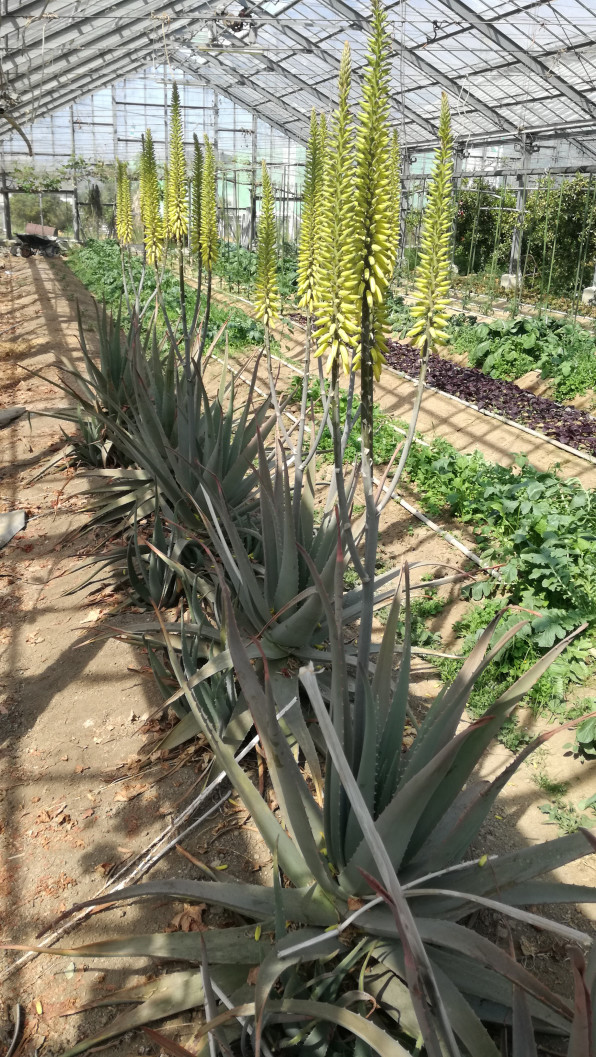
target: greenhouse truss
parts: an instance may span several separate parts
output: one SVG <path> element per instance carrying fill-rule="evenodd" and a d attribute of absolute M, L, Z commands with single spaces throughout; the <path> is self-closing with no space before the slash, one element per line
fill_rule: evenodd
<path fill-rule="evenodd" d="M 163 70 L 180 72 L 189 86 L 204 86 L 214 94 L 206 105 L 199 96 L 187 102 L 187 125 L 203 128 L 201 106 L 208 106 L 213 121 L 213 99 L 227 108 L 223 131 L 234 121 L 251 137 L 258 121 L 268 126 L 271 136 L 304 145 L 312 107 L 322 112 L 334 107 L 340 54 L 345 39 L 351 43 L 355 64 L 354 91 L 360 87 L 369 6 L 356 0 L 265 2 L 203 2 L 180 0 L 166 4 L 121 0 L 114 3 L 76 3 L 71 0 L 2 0 L 0 105 L 4 114 L 0 129 L 4 168 L 27 148 L 7 119 L 19 124 L 38 155 L 65 156 L 90 125 L 112 131 L 91 144 L 99 156 L 125 153 L 133 111 L 140 128 L 148 126 L 147 111 L 159 111 L 163 129 Z M 441 90 L 447 93 L 452 111 L 459 170 L 560 168 L 596 164 L 596 12 L 589 0 L 544 2 L 465 0 L 403 0 L 388 5 L 394 60 L 392 75 L 392 118 L 411 164 L 423 170 L 425 155 L 435 144 Z M 153 91 L 110 91 L 111 86 L 126 85 L 145 70 Z M 118 120 L 122 101 L 127 110 L 126 122 Z"/>

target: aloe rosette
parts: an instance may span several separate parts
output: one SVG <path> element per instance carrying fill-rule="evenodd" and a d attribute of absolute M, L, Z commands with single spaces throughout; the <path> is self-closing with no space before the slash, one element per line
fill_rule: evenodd
<path fill-rule="evenodd" d="M 523 908 L 535 904 L 595 901 L 594 888 L 539 880 L 540 875 L 590 853 L 596 846 L 596 834 L 585 831 L 500 855 L 483 854 L 480 833 L 498 795 L 534 746 L 529 747 L 490 782 L 475 782 L 474 769 L 512 710 L 566 644 L 560 643 L 501 695 L 482 718 L 458 732 L 463 711 L 476 679 L 520 627 L 514 627 L 491 649 L 499 616 L 484 631 L 455 680 L 430 707 L 408 748 L 403 746 L 408 710 L 411 647 L 408 569 L 394 600 L 369 686 L 364 715 L 354 716 L 345 644 L 333 616 L 341 603 L 342 562 L 340 553 L 334 603 L 319 581 L 318 589 L 327 609 L 333 665 L 327 709 L 312 665 L 301 669 L 300 677 L 327 746 L 323 808 L 299 767 L 280 723 L 268 669 L 259 680 L 227 590 L 221 585 L 227 643 L 243 698 L 258 731 L 279 809 L 279 818 L 253 784 L 224 737 L 189 688 L 174 649 L 169 655 L 189 706 L 210 743 L 218 766 L 229 776 L 287 881 L 272 887 L 217 880 L 156 880 L 94 899 L 93 905 L 141 897 L 213 903 L 253 920 L 250 929 L 215 929 L 205 934 L 209 971 L 221 995 L 233 996 L 266 1044 L 275 1047 L 282 1041 L 275 1014 L 307 1015 L 304 1044 L 325 1036 L 324 1022 L 338 1023 L 382 1054 L 406 1055 L 406 1039 L 422 1033 L 428 1053 L 501 1057 L 489 1026 L 507 1022 L 515 996 L 514 1030 L 528 1040 L 536 1029 L 568 1036 L 574 1020 L 574 1006 L 516 961 L 514 956 L 465 924 L 478 907 L 546 930 L 590 952 L 576 957 L 588 989 L 594 985 L 596 962 L 588 934 Z M 59 953 L 84 957 L 152 954 L 171 959 L 198 959 L 199 940 L 177 933 L 102 941 Z M 159 1016 L 204 1003 L 204 995 L 195 970 L 179 970 L 161 978 Z M 76 1053 L 156 1016 L 154 1006 L 139 988 L 136 1009 L 70 1052 Z M 405 629 L 399 671 L 393 671 L 395 633 L 405 603 Z M 371 1024 L 357 1012 L 363 999 L 377 1003 Z M 249 965 L 259 966 L 254 991 L 242 991 Z M 218 1001 L 210 1009 L 221 1018 L 208 1024 L 204 1031 L 230 1016 Z M 345 1017 L 329 1013 L 347 993 Z M 480 854 L 466 858 L 470 845 L 480 839 Z"/>

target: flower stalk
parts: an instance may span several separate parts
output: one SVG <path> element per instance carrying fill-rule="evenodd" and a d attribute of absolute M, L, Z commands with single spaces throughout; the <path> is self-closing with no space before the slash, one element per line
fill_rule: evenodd
<path fill-rule="evenodd" d="M 451 121 L 447 95 L 442 93 L 439 128 L 439 142 L 435 152 L 427 203 L 424 212 L 420 259 L 416 275 L 414 295 L 417 299 L 411 313 L 416 321 L 406 337 L 420 350 L 420 369 L 416 396 L 408 430 L 392 483 L 379 508 L 384 509 L 401 477 L 413 442 L 424 390 L 430 354 L 439 345 L 449 341 L 446 332 L 450 282 L 450 248 L 453 214 L 452 176 L 453 172 Z"/>
<path fill-rule="evenodd" d="M 198 356 L 200 361 L 205 345 L 210 314 L 212 285 L 212 273 L 218 257 L 217 193 L 215 156 L 213 146 L 205 134 L 203 164 L 201 186 L 201 205 L 200 214 L 201 218 L 200 245 L 202 265 L 207 277 L 205 314 L 203 320 Z"/>

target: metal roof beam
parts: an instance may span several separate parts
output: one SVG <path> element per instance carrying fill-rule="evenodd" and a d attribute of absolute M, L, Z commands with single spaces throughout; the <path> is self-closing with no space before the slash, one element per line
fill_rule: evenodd
<path fill-rule="evenodd" d="M 393 53 L 402 57 L 408 63 L 415 66 L 435 83 L 457 97 L 463 96 L 464 92 L 466 101 L 498 128 L 511 131 L 515 130 L 516 126 L 492 107 L 474 95 L 462 85 L 440 70 L 428 60 L 416 52 L 403 45 L 390 33 L 391 44 Z M 343 0 L 323 0 L 325 6 L 349 21 L 358 23 L 361 27 L 367 27 L 371 24 L 354 8 Z"/>
<path fill-rule="evenodd" d="M 108 46 L 110 55 L 124 47 L 132 48 L 133 54 L 138 42 L 153 41 L 159 45 L 162 39 L 157 28 L 157 23 L 147 18 L 128 24 L 126 29 L 103 31 L 100 36 L 96 35 L 89 43 L 97 45 L 90 54 L 86 49 L 75 62 L 71 53 L 52 63 L 48 71 L 42 61 L 25 74 L 18 75 L 11 83 L 11 88 L 24 97 L 18 106 L 28 98 L 27 88 L 31 99 L 38 85 L 43 91 L 53 88 L 60 83 L 60 76 L 63 72 L 71 79 L 80 67 L 83 72 L 93 67 L 93 63 L 104 60 Z M 168 12 L 184 19 L 177 25 L 186 26 L 195 22 L 198 16 L 196 4 L 194 12 L 186 14 L 187 9 L 192 6 L 192 0 L 179 0 L 171 5 Z M 200 4 L 199 11 L 209 7 L 209 3 Z M 113 43 L 115 34 L 119 39 L 118 43 Z"/>
<path fill-rule="evenodd" d="M 115 63 L 104 64 L 95 74 L 90 76 L 86 88 L 65 86 L 62 91 L 53 95 L 44 105 L 44 116 L 48 113 L 63 109 L 80 99 L 91 94 L 124 77 L 147 67 L 151 49 L 145 50 L 141 49 L 134 58 L 140 61 L 132 60 L 130 54 L 123 56 Z M 8 123 L 0 121 L 0 140 L 15 131 Z"/>
<path fill-rule="evenodd" d="M 236 93 L 236 88 L 248 83 L 247 78 L 239 75 L 235 70 L 220 60 L 219 56 L 209 56 L 209 61 L 202 63 L 196 69 L 191 65 L 193 56 L 186 56 L 174 50 L 170 53 L 174 58 L 176 63 L 180 64 L 181 68 L 191 71 L 193 76 L 201 79 L 204 73 L 209 74 L 211 83 L 223 95 L 227 95 L 246 110 L 258 114 L 267 125 L 274 125 L 284 135 L 304 145 L 307 137 L 301 132 L 289 127 L 298 121 L 304 128 L 308 127 L 310 116 L 295 108 L 284 103 L 274 95 L 256 86 L 254 90 L 264 96 L 262 103 L 249 104 L 240 91 Z M 260 108 L 272 104 L 287 111 L 288 115 L 288 125 L 279 118 L 270 117 Z M 231 73 L 236 75 L 234 85 L 229 86 L 217 78 L 217 74 L 209 67 L 212 59 L 216 59 L 216 65 L 224 74 Z"/>
<path fill-rule="evenodd" d="M 52 21 L 47 22 L 46 31 L 40 38 L 39 43 L 27 40 L 27 31 L 20 35 L 25 37 L 20 48 L 13 47 L 9 40 L 6 45 L 7 55 L 2 59 L 5 70 L 17 70 L 24 65 L 30 70 L 40 64 L 47 66 L 52 60 L 52 49 L 67 48 L 70 53 L 76 52 L 78 44 L 83 44 L 86 50 L 94 43 L 117 37 L 121 30 L 127 28 L 136 28 L 142 23 L 144 27 L 152 20 L 147 14 L 148 8 L 144 0 L 122 0 L 109 8 L 109 22 L 104 16 L 105 6 L 92 13 L 52 32 Z M 174 5 L 162 1 L 150 12 L 157 17 L 171 13 Z M 135 15 L 140 16 L 133 22 L 129 21 Z M 204 3 L 199 8 L 208 6 Z"/>
<path fill-rule="evenodd" d="M 153 47 L 153 41 L 137 48 L 135 56 L 131 56 L 130 51 L 127 47 L 123 53 L 112 57 L 108 63 L 100 61 L 94 71 L 87 68 L 87 72 L 71 79 L 67 78 L 59 83 L 54 90 L 43 94 L 40 100 L 39 113 L 42 117 L 47 111 L 54 111 L 65 105 L 64 99 L 73 102 L 97 90 L 98 79 L 103 79 L 104 84 L 118 80 L 126 70 L 134 67 L 135 71 L 148 65 Z M 28 102 L 11 109 L 11 115 L 15 115 L 26 124 L 37 119 L 37 115 L 32 119 L 28 112 L 30 108 Z M 102 78 L 105 72 L 107 78 Z"/>
<path fill-rule="evenodd" d="M 292 26 L 284 25 L 279 31 L 305 49 L 318 57 L 333 71 L 339 71 L 340 61 L 335 56 L 324 51 L 317 43 L 301 33 Z M 400 98 L 392 95 L 391 99 L 393 103 L 407 118 L 432 135 L 436 137 L 438 133 L 438 129 L 436 125 L 404 104 Z M 243 0 L 244 8 L 253 11 L 261 11 L 260 5 L 250 0 Z M 352 73 L 352 80 L 361 85 L 364 79 L 362 74 L 355 69 Z"/>
<path fill-rule="evenodd" d="M 321 106 L 328 108 L 336 105 L 335 99 L 331 92 L 326 96 L 316 87 L 311 85 L 281 63 L 271 59 L 269 56 L 259 54 L 250 57 L 257 59 L 263 70 L 267 69 L 276 74 L 280 75 L 302 91 L 309 92 Z M 404 104 L 400 104 L 400 108 L 409 119 L 418 122 L 420 116 Z M 234 35 L 226 31 L 221 36 L 234 41 Z M 329 75 L 333 77 L 333 70 Z M 260 89 L 255 85 L 256 91 Z"/>
<path fill-rule="evenodd" d="M 555 88 L 557 92 L 567 98 L 592 118 L 596 118 L 596 104 L 592 103 L 583 93 L 575 89 L 539 59 L 531 55 L 494 24 L 486 21 L 462 0 L 441 0 L 442 4 L 459 17 L 469 22 L 471 30 L 492 41 L 498 48 L 514 57 L 518 63 Z M 486 72 L 490 72 L 489 66 Z"/>
<path fill-rule="evenodd" d="M 203 65 L 198 69 L 194 68 L 188 57 L 184 57 L 174 51 L 173 55 L 176 65 L 188 73 L 199 82 L 203 82 L 223 96 L 228 98 L 245 110 L 256 115 L 261 120 L 285 136 L 305 146 L 307 141 L 305 137 L 284 125 L 274 118 L 269 117 L 258 107 L 248 102 L 233 87 L 223 86 L 218 82 L 212 71 L 207 64 Z"/>

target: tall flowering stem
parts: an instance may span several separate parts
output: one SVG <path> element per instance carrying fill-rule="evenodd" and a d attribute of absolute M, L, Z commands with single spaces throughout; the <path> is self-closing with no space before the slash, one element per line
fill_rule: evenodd
<path fill-rule="evenodd" d="M 257 266 L 255 300 L 255 315 L 264 322 L 266 347 L 269 353 L 270 327 L 280 316 L 280 300 L 276 272 L 276 239 L 274 197 L 270 179 L 265 161 L 262 161 L 262 202 L 257 234 Z"/>
<path fill-rule="evenodd" d="M 323 183 L 317 215 L 317 248 L 315 272 L 317 356 L 326 356 L 326 370 L 331 370 L 334 364 L 341 362 L 345 372 L 349 372 L 359 329 L 357 249 L 353 195 L 354 189 L 354 146 L 353 127 L 348 103 L 351 80 L 351 58 L 349 46 L 346 42 L 341 59 L 338 90 L 338 108 L 332 117 L 327 137 Z"/>
<path fill-rule="evenodd" d="M 200 243 L 202 266 L 206 273 L 207 281 L 205 314 L 203 319 L 201 337 L 199 348 L 199 360 L 204 349 L 210 313 L 213 269 L 217 260 L 219 247 L 217 217 L 217 193 L 215 157 L 213 146 L 205 135 L 201 191 L 201 220 Z"/>
<path fill-rule="evenodd" d="M 361 104 L 359 108 L 356 141 L 356 242 L 360 338 L 353 368 L 360 368 L 362 479 L 365 502 L 365 535 L 362 568 L 362 611 L 368 615 L 361 623 L 358 644 L 358 666 L 355 689 L 355 744 L 362 744 L 364 736 L 363 724 L 368 690 L 368 670 L 372 639 L 372 614 L 374 607 L 374 581 L 378 539 L 379 519 L 373 481 L 373 422 L 374 380 L 379 378 L 387 349 L 385 337 L 386 321 L 385 295 L 393 274 L 391 167 L 389 124 L 389 95 L 391 52 L 386 15 L 379 0 L 373 0 L 371 32 L 368 43 Z"/>
<path fill-rule="evenodd" d="M 143 151 L 141 159 L 142 187 L 142 193 L 140 199 L 146 257 L 150 264 L 156 266 L 161 257 L 163 232 L 160 211 L 160 192 L 157 174 L 154 145 L 151 130 L 147 129 L 144 139 Z"/>
<path fill-rule="evenodd" d="M 399 142 L 397 130 L 394 130 L 391 142 L 390 165 L 390 194 L 391 226 L 390 247 L 392 267 L 392 279 L 395 268 L 398 254 L 400 235 L 401 176 L 401 164 Z"/>
<path fill-rule="evenodd" d="M 162 224 L 163 233 L 165 241 L 168 242 L 170 237 L 169 218 L 169 168 L 166 162 L 164 168 L 163 193 Z"/>
<path fill-rule="evenodd" d="M 193 138 L 193 159 L 191 189 L 191 211 L 190 248 L 191 252 L 197 259 L 197 295 L 194 314 L 190 334 L 194 334 L 200 306 L 202 278 L 201 233 L 202 214 L 201 209 L 203 171 L 203 152 L 196 133 Z"/>
<path fill-rule="evenodd" d="M 177 84 L 173 82 L 170 111 L 170 132 L 167 211 L 169 234 L 176 241 L 178 250 L 179 290 L 182 328 L 185 345 L 185 362 L 187 378 L 190 374 L 190 345 L 187 328 L 183 246 L 188 229 L 188 209 L 186 168 L 180 100 Z"/>
<path fill-rule="evenodd" d="M 449 341 L 446 332 L 450 282 L 450 247 L 453 213 L 452 175 L 453 171 L 451 121 L 447 96 L 442 94 L 439 128 L 439 144 L 435 151 L 427 203 L 424 211 L 420 260 L 416 275 L 414 296 L 416 300 L 411 313 L 416 321 L 406 337 L 419 348 L 421 358 L 417 392 L 406 438 L 402 449 L 391 487 L 381 505 L 381 510 L 386 505 L 402 474 L 413 441 L 423 395 L 430 353 L 439 345 Z"/>
<path fill-rule="evenodd" d="M 116 227 L 118 239 L 122 246 L 128 246 L 132 242 L 133 236 L 132 204 L 129 177 L 126 162 L 117 161 L 117 184 L 116 207 Z"/>

